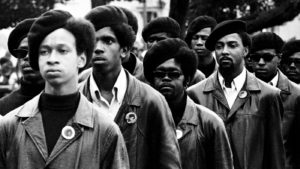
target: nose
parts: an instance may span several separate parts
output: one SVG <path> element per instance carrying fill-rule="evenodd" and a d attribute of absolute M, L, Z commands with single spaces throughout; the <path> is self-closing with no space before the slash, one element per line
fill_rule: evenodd
<path fill-rule="evenodd" d="M 260 58 L 258 64 L 260 65 L 264 65 L 265 63 L 264 59 L 262 58 Z"/>
<path fill-rule="evenodd" d="M 198 46 L 203 46 L 204 45 L 204 41 L 200 38 L 198 38 L 197 43 Z"/>
<path fill-rule="evenodd" d="M 55 51 L 52 51 L 49 55 L 47 62 L 49 64 L 54 64 L 58 63 L 57 57 L 58 58 L 59 57 Z"/>
<path fill-rule="evenodd" d="M 95 51 L 94 52 L 95 54 L 99 54 L 103 53 L 104 49 L 104 47 L 103 42 L 102 44 L 99 40 L 97 43 L 96 41 Z"/>
<path fill-rule="evenodd" d="M 226 45 L 224 45 L 222 52 L 222 54 L 229 54 L 228 46 Z"/>
<path fill-rule="evenodd" d="M 295 68 L 296 66 L 294 62 L 293 61 L 290 63 L 290 67 L 291 67 Z"/>

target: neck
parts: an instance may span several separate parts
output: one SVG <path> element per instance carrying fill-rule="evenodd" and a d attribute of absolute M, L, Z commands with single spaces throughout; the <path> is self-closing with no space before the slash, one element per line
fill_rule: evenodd
<path fill-rule="evenodd" d="M 175 99 L 171 99 L 167 100 L 169 106 L 171 110 L 173 118 L 174 121 L 176 126 L 178 125 L 181 120 L 183 116 L 186 105 L 187 94 L 184 91 L 181 96 L 174 100 Z"/>
<path fill-rule="evenodd" d="M 73 83 L 66 84 L 68 85 L 63 85 L 51 84 L 48 82 L 45 83 L 45 93 L 53 95 L 67 95 L 77 92 L 78 88 L 78 83 L 77 81 L 79 80 L 75 79 L 78 80 L 73 82 Z"/>
<path fill-rule="evenodd" d="M 109 72 L 105 73 L 103 72 L 99 72 L 93 69 L 93 73 L 92 74 L 99 89 L 102 90 L 107 91 L 111 91 L 121 71 L 121 69 L 118 71 Z"/>
<path fill-rule="evenodd" d="M 203 66 L 211 64 L 214 60 L 213 55 L 212 57 L 212 53 L 209 54 L 204 56 L 199 56 L 198 58 L 198 63 L 199 61 L 198 65 L 200 66 Z"/>

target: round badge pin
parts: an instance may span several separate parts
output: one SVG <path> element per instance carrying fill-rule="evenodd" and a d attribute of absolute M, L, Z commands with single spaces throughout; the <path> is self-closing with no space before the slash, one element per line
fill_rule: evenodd
<path fill-rule="evenodd" d="M 72 137 L 73 139 L 75 135 L 75 131 L 73 127 L 69 126 L 65 126 L 62 130 L 62 133 L 61 133 L 63 137 L 64 138 L 68 140 L 72 139 Z"/>
<path fill-rule="evenodd" d="M 183 132 L 181 130 L 177 129 L 176 130 L 176 135 L 177 139 L 179 139 L 183 136 Z"/>
<path fill-rule="evenodd" d="M 245 98 L 247 96 L 247 92 L 245 91 L 240 91 L 239 96 L 239 98 Z"/>
<path fill-rule="evenodd" d="M 130 113 L 127 113 L 125 117 L 126 121 L 128 124 L 132 124 L 136 122 L 137 118 L 137 117 L 136 113 L 132 112 L 128 112 Z"/>

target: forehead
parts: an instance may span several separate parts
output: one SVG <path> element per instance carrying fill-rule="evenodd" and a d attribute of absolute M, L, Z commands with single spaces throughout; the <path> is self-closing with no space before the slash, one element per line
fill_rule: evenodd
<path fill-rule="evenodd" d="M 198 31 L 195 35 L 207 35 L 211 33 L 211 28 L 209 27 L 205 28 L 204 28 Z"/>
<path fill-rule="evenodd" d="M 60 29 L 57 29 L 52 32 L 45 37 L 41 44 L 42 47 L 42 45 L 46 45 L 63 44 L 69 44 L 75 45 L 75 36 L 69 31 L 63 28 L 58 28 Z"/>
<path fill-rule="evenodd" d="M 276 52 L 276 50 L 274 49 L 261 49 L 263 50 L 259 50 L 253 53 L 263 54 L 264 53 L 268 53 L 275 54 Z"/>
<path fill-rule="evenodd" d="M 96 34 L 96 38 L 105 37 L 109 37 L 116 38 L 116 36 L 112 29 L 110 28 L 112 27 L 104 27 L 102 28 L 98 30 L 97 29 L 95 36 Z"/>
<path fill-rule="evenodd" d="M 158 65 L 156 69 L 174 69 L 181 70 L 180 65 L 174 58 L 170 58 L 172 59 L 169 59 L 165 61 L 159 65 Z"/>
<path fill-rule="evenodd" d="M 242 40 L 240 36 L 239 37 L 238 33 L 231 33 L 233 34 L 229 34 L 222 37 L 216 42 L 219 43 L 223 43 L 234 42 L 241 43 L 242 45 Z"/>
<path fill-rule="evenodd" d="M 160 37 L 166 37 L 166 38 L 170 37 L 168 33 L 164 32 L 157 32 L 159 33 L 154 33 L 149 36 L 149 38 Z"/>
<path fill-rule="evenodd" d="M 289 58 L 294 59 L 300 59 L 300 51 L 298 52 L 297 52 L 290 56 Z"/>

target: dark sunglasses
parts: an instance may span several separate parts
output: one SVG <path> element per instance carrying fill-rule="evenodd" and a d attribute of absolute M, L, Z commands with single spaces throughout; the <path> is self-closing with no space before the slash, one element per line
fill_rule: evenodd
<path fill-rule="evenodd" d="M 250 56 L 252 61 L 257 62 L 259 62 L 261 58 L 266 62 L 270 62 L 276 55 L 268 53 L 259 54 L 255 53 L 256 54 L 251 54 Z"/>
<path fill-rule="evenodd" d="M 288 58 L 290 59 L 286 59 L 282 60 L 283 64 L 290 65 L 293 63 L 296 65 L 294 66 L 300 67 L 300 59 L 296 58 Z"/>
<path fill-rule="evenodd" d="M 14 49 L 14 53 L 16 58 L 25 58 L 27 56 L 28 52 L 28 50 L 26 49 Z"/>
<path fill-rule="evenodd" d="M 166 76 L 168 76 L 170 79 L 175 80 L 173 79 L 178 79 L 182 74 L 181 72 L 175 71 L 166 72 L 162 71 L 154 71 L 153 74 L 155 78 L 157 78 L 161 79 L 165 77 Z"/>

